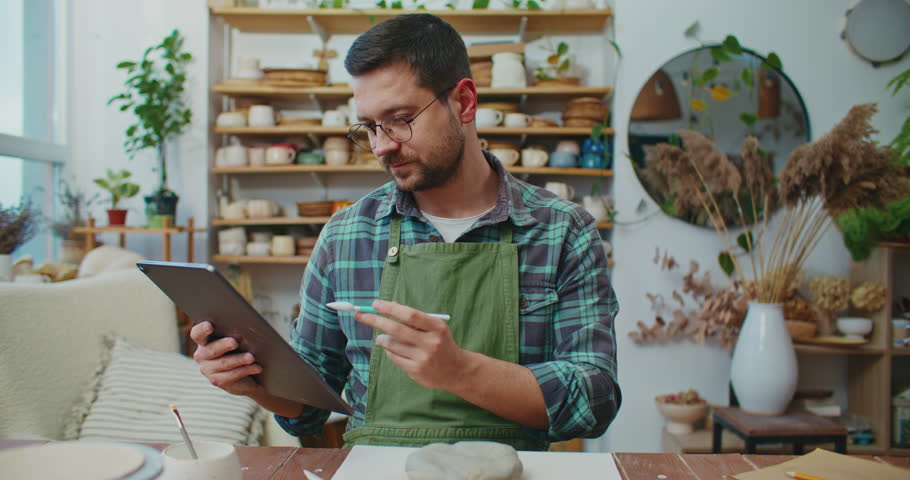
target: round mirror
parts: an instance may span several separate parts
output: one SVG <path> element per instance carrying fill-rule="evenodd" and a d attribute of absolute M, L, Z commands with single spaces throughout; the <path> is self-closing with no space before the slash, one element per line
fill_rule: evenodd
<path fill-rule="evenodd" d="M 719 46 L 707 45 L 684 53 L 670 60 L 655 72 L 640 91 L 632 110 L 628 132 L 629 153 L 639 180 L 652 199 L 669 215 L 697 225 L 712 226 L 701 207 L 679 212 L 675 206 L 673 179 L 668 179 L 658 170 L 655 157 L 646 154 L 658 143 L 678 144 L 677 131 L 685 129 L 698 131 L 714 142 L 715 146 L 737 164 L 741 165 L 741 149 L 746 136 L 755 136 L 774 173 L 780 173 L 794 148 L 810 140 L 808 117 L 804 102 L 790 79 L 754 52 L 744 49 L 737 55 L 718 54 Z M 739 216 L 731 210 L 725 217 L 735 224 Z"/>
<path fill-rule="evenodd" d="M 843 37 L 849 45 L 854 53 L 875 66 L 900 59 L 910 48 L 910 4 L 905 0 L 863 0 L 846 12 L 846 25 L 843 33 Z"/>

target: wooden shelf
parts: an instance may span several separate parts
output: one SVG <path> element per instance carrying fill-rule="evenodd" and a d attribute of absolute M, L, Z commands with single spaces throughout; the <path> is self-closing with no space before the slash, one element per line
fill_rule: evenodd
<path fill-rule="evenodd" d="M 288 165 L 255 167 L 244 166 L 240 167 L 212 167 L 211 172 L 218 174 L 261 174 L 286 173 L 385 173 L 384 169 L 376 166 L 354 165 L 339 166 L 317 165 L 303 165 L 292 164 Z M 576 168 L 532 167 L 513 166 L 506 169 L 514 174 L 530 174 L 598 177 L 603 176 L 611 177 L 614 171 L 607 169 Z"/>
<path fill-rule="evenodd" d="M 215 133 L 233 135 L 248 135 L 281 136 L 300 134 L 337 135 L 347 136 L 350 127 L 333 127 L 288 125 L 286 126 L 262 127 L 215 127 Z M 546 136 L 586 136 L 591 134 L 591 128 L 587 127 L 483 127 L 476 129 L 480 135 L 523 135 Z M 604 130 L 609 135 L 613 135 L 613 129 L 609 128 Z"/>
<path fill-rule="evenodd" d="M 910 249 L 910 241 L 905 242 L 895 241 L 883 241 L 878 243 L 878 246 L 899 249 Z"/>
<path fill-rule="evenodd" d="M 910 347 L 891 347 L 890 346 L 889 351 L 892 355 L 899 356 L 910 356 Z"/>
<path fill-rule="evenodd" d="M 795 343 L 794 348 L 797 353 L 808 354 L 834 354 L 857 355 L 881 355 L 885 353 L 885 348 L 868 346 L 854 347 L 837 347 Z"/>
<path fill-rule="evenodd" d="M 258 218 L 230 219 L 212 218 L 212 226 L 245 226 L 268 225 L 319 225 L 327 223 L 330 217 L 280 217 Z"/>
<path fill-rule="evenodd" d="M 305 264 L 309 261 L 309 256 L 236 256 L 212 255 L 212 261 L 219 263 L 233 263 L 256 264 Z"/>
<path fill-rule="evenodd" d="M 328 33 L 359 34 L 381 21 L 401 14 L 414 13 L 432 13 L 442 18 L 462 34 L 483 33 L 518 32 L 523 18 L 527 19 L 526 32 L 600 32 L 606 27 L 612 13 L 612 9 L 528 10 L 459 10 L 425 11 L 390 9 L 268 9 L 241 7 L 228 8 L 211 8 L 211 14 L 222 19 L 231 26 L 241 31 L 263 33 L 315 33 L 308 17 Z"/>
<path fill-rule="evenodd" d="M 305 87 L 277 87 L 262 83 L 236 83 L 226 82 L 213 85 L 211 89 L 213 92 L 231 96 L 245 96 L 278 97 L 289 99 L 308 99 L 312 97 L 327 98 L 347 98 L 353 95 L 352 87 L 342 86 Z M 580 86 L 548 87 L 540 87 L 532 86 L 524 88 L 501 88 L 481 87 L 477 89 L 479 97 L 519 97 L 524 95 L 531 96 L 562 97 L 587 96 L 608 96 L 612 93 L 610 87 L 586 87 Z"/>

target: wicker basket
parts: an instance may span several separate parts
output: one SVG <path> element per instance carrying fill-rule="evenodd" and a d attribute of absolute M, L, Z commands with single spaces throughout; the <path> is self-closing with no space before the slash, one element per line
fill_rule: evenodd
<path fill-rule="evenodd" d="M 278 86 L 322 86 L 326 85 L 327 77 L 327 72 L 320 70 L 296 69 L 285 69 L 267 68 L 263 70 L 264 76 L 263 81 L 271 85 Z"/>
<path fill-rule="evenodd" d="M 314 202 L 297 202 L 298 215 L 302 217 L 324 216 L 328 216 L 332 214 L 334 203 L 333 201 L 316 201 Z"/>
<path fill-rule="evenodd" d="M 817 325 L 813 322 L 790 320 L 785 320 L 785 323 L 792 340 L 797 341 L 809 340 L 815 336 L 817 329 Z"/>

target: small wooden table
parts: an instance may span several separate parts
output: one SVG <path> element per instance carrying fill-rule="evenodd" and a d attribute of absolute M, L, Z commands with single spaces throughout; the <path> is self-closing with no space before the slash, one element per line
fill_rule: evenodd
<path fill-rule="evenodd" d="M 722 430 L 726 428 L 744 440 L 746 455 L 755 453 L 757 444 L 768 443 L 793 443 L 793 455 L 802 455 L 806 444 L 834 443 L 835 451 L 846 455 L 846 429 L 832 421 L 820 416 L 805 412 L 799 412 L 776 416 L 753 415 L 734 407 L 719 407 L 714 410 L 713 419 L 714 425 L 713 430 L 712 453 L 720 453 L 722 449 Z"/>

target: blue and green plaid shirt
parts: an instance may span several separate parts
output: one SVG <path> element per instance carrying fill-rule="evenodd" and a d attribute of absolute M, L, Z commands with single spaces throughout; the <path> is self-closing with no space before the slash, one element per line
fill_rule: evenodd
<path fill-rule="evenodd" d="M 603 435 L 622 402 L 617 377 L 614 321 L 619 306 L 609 279 L 606 256 L 593 218 L 577 204 L 560 199 L 548 191 L 523 182 L 510 175 L 493 156 L 486 158 L 501 180 L 496 205 L 459 238 L 459 242 L 499 242 L 498 223 L 512 222 L 513 242 L 519 245 L 520 321 L 520 364 L 530 369 L 538 379 L 546 403 L 549 420 L 549 431 L 526 430 L 542 440 L 555 441 Z M 331 301 L 344 301 L 366 306 L 378 297 L 389 238 L 390 219 L 394 208 L 402 216 L 401 243 L 405 245 L 444 241 L 438 231 L 421 215 L 411 194 L 398 190 L 392 181 L 333 216 L 324 227 L 304 275 L 301 287 L 301 311 L 292 328 L 291 345 L 338 391 L 343 391 L 354 411 L 347 428 L 352 429 L 364 424 L 373 329 L 356 322 L 352 313 L 338 313 L 324 306 Z M 275 416 L 284 429 L 295 435 L 317 435 L 330 412 L 309 407 L 296 419 Z"/>

